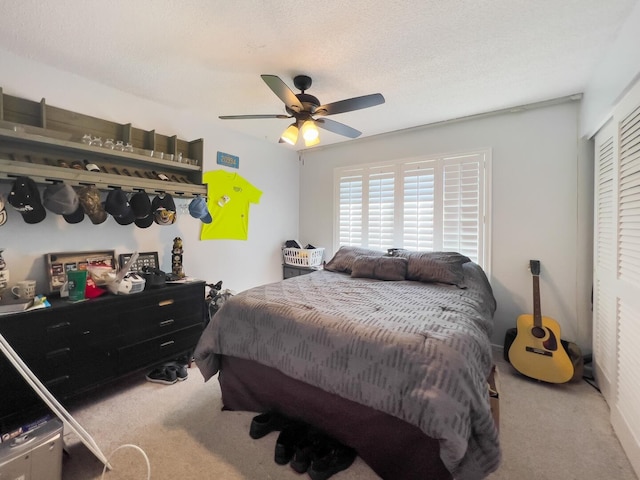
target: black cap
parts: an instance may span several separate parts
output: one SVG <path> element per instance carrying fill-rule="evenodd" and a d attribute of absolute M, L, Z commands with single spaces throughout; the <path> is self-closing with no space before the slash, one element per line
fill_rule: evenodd
<path fill-rule="evenodd" d="M 152 213 L 151 206 L 151 202 L 147 193 L 143 191 L 139 191 L 131 196 L 129 200 L 130 205 L 136 219 L 144 218 L 148 216 Z"/>
<path fill-rule="evenodd" d="M 147 193 L 143 191 L 139 191 L 130 197 L 129 202 L 135 217 L 135 225 L 141 228 L 148 228 L 154 221 L 154 216 L 152 212 L 151 202 Z"/>
<path fill-rule="evenodd" d="M 62 215 L 66 222 L 70 224 L 75 224 L 79 223 L 83 221 L 85 216 L 83 208 L 81 204 L 79 204 L 77 209 L 74 213 L 66 215 Z"/>
<path fill-rule="evenodd" d="M 176 219 L 176 209 L 175 204 L 171 195 L 164 193 L 156 196 L 153 200 L 151 206 L 155 222 L 160 225 L 170 225 L 174 223 Z"/>
<path fill-rule="evenodd" d="M 16 178 L 8 198 L 8 202 L 18 211 L 22 214 L 24 221 L 29 224 L 33 224 L 41 222 L 46 216 L 46 211 L 41 202 L 40 195 L 36 183 L 30 178 L 21 176 Z"/>
<path fill-rule="evenodd" d="M 125 193 L 120 189 L 113 189 L 108 194 L 104 206 L 106 212 L 113 216 L 116 221 L 121 225 L 128 225 L 134 222 L 135 216 Z"/>

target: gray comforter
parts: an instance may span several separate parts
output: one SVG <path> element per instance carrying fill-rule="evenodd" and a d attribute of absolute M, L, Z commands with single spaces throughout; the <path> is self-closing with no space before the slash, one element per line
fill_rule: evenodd
<path fill-rule="evenodd" d="M 199 341 L 194 357 L 206 381 L 219 370 L 219 354 L 249 359 L 277 369 L 287 375 L 348 399 L 393 415 L 419 427 L 425 434 L 440 441 L 440 457 L 456 479 L 479 480 L 498 467 L 500 460 L 498 434 L 491 415 L 486 382 L 493 362 L 489 336 L 492 330 L 495 301 L 484 272 L 474 263 L 464 264 L 466 290 L 448 285 L 403 281 L 388 282 L 370 279 L 352 278 L 346 274 L 321 271 L 250 289 L 230 298 L 212 319 Z"/>

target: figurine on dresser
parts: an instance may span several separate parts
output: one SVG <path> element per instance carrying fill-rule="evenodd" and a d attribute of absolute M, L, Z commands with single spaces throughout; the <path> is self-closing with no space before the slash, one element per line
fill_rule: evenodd
<path fill-rule="evenodd" d="M 172 273 L 179 278 L 184 278 L 185 276 L 182 263 L 183 255 L 183 243 L 181 237 L 175 237 L 173 241 L 172 256 Z"/>

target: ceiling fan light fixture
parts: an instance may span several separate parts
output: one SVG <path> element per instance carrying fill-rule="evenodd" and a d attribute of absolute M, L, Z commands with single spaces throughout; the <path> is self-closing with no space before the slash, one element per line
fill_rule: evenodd
<path fill-rule="evenodd" d="M 299 132 L 296 123 L 292 123 L 283 133 L 280 139 L 281 140 L 291 145 L 295 145 L 297 141 Z"/>
<path fill-rule="evenodd" d="M 305 145 L 305 147 L 311 147 L 316 145 L 320 143 L 320 141 L 319 137 L 314 138 L 316 139 L 310 140 L 304 139 Z"/>
<path fill-rule="evenodd" d="M 319 138 L 319 133 L 317 128 L 313 120 L 307 120 L 302 124 L 301 130 L 305 143 L 308 146 L 307 142 L 311 142 Z"/>

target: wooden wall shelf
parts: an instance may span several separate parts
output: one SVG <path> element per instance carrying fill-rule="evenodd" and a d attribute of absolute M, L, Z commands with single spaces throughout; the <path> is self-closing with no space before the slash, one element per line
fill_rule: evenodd
<path fill-rule="evenodd" d="M 100 189 L 121 188 L 126 191 L 146 190 L 149 194 L 165 192 L 177 197 L 206 196 L 207 188 L 202 184 L 203 140 L 185 141 L 177 138 L 135 128 L 130 124 L 119 124 L 46 105 L 45 101 L 36 102 L 3 94 L 0 87 L 0 181 L 11 181 L 18 176 L 28 176 L 38 183 L 43 184 L 60 181 L 76 186 L 95 184 Z M 131 144 L 134 152 L 126 152 L 85 144 L 80 141 L 85 134 L 105 140 L 109 138 Z M 84 169 L 85 160 L 100 167 L 102 172 L 92 172 Z M 153 171 L 168 176 L 169 181 L 158 180 Z M 158 158 L 160 154 L 169 158 L 183 157 L 183 162 Z M 70 168 L 74 163 L 83 169 Z"/>

